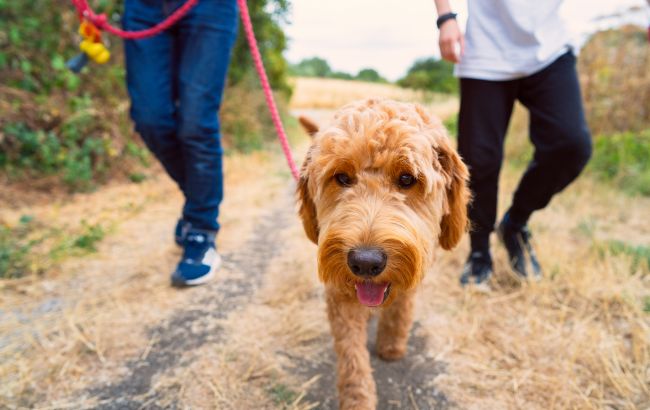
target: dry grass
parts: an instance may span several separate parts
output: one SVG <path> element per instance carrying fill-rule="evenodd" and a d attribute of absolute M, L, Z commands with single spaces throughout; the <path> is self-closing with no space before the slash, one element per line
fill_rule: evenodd
<path fill-rule="evenodd" d="M 44 277 L 29 277 L 19 280 L 1 280 L 0 286 L 0 407 L 43 407 L 46 403 L 53 408 L 79 408 L 90 404 L 78 396 L 78 392 L 90 386 L 120 377 L 124 370 L 123 363 L 130 358 L 144 356 L 152 347 L 144 329 L 165 319 L 177 308 L 188 303 L 187 294 L 169 288 L 169 274 L 179 255 L 171 240 L 172 231 L 182 203 L 179 193 L 166 177 L 160 174 L 141 185 L 116 185 L 93 194 L 76 196 L 70 201 L 51 206 L 41 205 L 33 207 L 22 205 L 16 208 L 2 210 L 3 218 L 10 219 L 25 213 L 48 219 L 54 224 L 72 223 L 81 217 L 120 219 L 112 234 L 100 244 L 97 255 L 69 260 L 58 267 L 47 271 Z M 222 227 L 232 233 L 219 238 L 219 246 L 226 250 L 239 247 L 254 229 L 255 217 L 261 212 L 264 203 L 281 194 L 287 175 L 279 170 L 266 154 L 260 153 L 253 155 L 227 157 L 226 189 L 230 192 L 223 206 Z"/>
<path fill-rule="evenodd" d="M 446 371 L 432 382 L 456 407 L 472 409 L 563 409 L 568 408 L 647 409 L 650 401 L 650 272 L 646 263 L 609 250 L 606 242 L 616 238 L 638 246 L 650 244 L 649 200 L 627 196 L 584 177 L 533 218 L 532 228 L 547 277 L 540 283 L 520 286 L 510 275 L 503 250 L 496 244 L 496 290 L 485 296 L 460 289 L 458 275 L 467 253 L 467 243 L 452 253 L 440 253 L 439 262 L 420 287 L 416 318 L 428 344 L 419 354 L 446 363 Z M 169 237 L 181 198 L 165 180 L 150 180 L 139 188 L 149 199 L 123 221 L 101 245 L 97 256 L 68 261 L 60 274 L 5 286 L 0 292 L 0 338 L 18 334 L 10 343 L 0 342 L 0 407 L 25 407 L 76 408 L 91 405 L 79 392 L 90 385 L 98 385 L 123 376 L 125 360 L 155 352 L 155 341 L 148 340 L 144 329 L 169 317 L 174 311 L 194 304 L 191 294 L 168 289 L 168 270 L 178 255 Z M 223 338 L 192 352 L 202 360 L 185 361 L 156 380 L 154 389 L 173 392 L 184 407 L 233 409 L 274 408 L 308 409 L 318 405 L 305 399 L 305 394 L 318 388 L 318 376 L 304 371 L 307 364 L 315 369 L 332 354 L 320 284 L 315 273 L 315 247 L 305 238 L 297 217 L 268 246 L 281 246 L 281 251 L 269 264 L 261 288 L 220 322 Z M 223 251 L 238 250 L 253 231 L 273 196 L 284 195 L 287 181 L 284 159 L 259 155 L 227 158 L 227 193 L 223 213 L 223 232 L 218 243 Z M 126 188 L 116 187 L 60 205 L 57 213 L 44 206 L 39 210 L 55 219 L 99 209 L 118 209 L 128 201 Z M 506 208 L 522 168 L 504 167 L 500 209 Z M 513 123 L 514 139 L 507 151 L 509 156 L 521 152 L 524 122 L 520 113 Z M 42 312 L 43 305 L 64 300 L 65 306 Z M 140 238 L 144 230 L 162 242 Z M 412 380 L 410 385 L 427 384 L 431 380 Z M 224 280 L 236 273 L 221 271 Z M 14 209 L 11 215 L 18 215 L 25 210 Z"/>
<path fill-rule="evenodd" d="M 293 78 L 294 91 L 290 103 L 290 109 L 337 109 L 350 102 L 371 97 L 377 97 L 388 98 L 403 101 L 418 102 L 435 109 L 441 117 L 445 117 L 457 111 L 459 101 L 454 97 L 442 94 L 437 94 L 401 88 L 394 85 L 333 79 L 311 78 Z"/>
<path fill-rule="evenodd" d="M 583 233 L 579 225 L 586 219 L 596 219 L 605 226 L 617 218 L 614 207 L 625 206 L 631 217 L 628 223 L 633 226 L 646 212 L 647 202 L 622 198 L 585 180 L 554 202 L 552 207 L 535 217 L 532 227 L 547 278 L 540 283 L 520 286 L 512 278 L 505 253 L 494 243 L 494 249 L 498 249 L 496 291 L 488 295 L 465 292 L 457 286 L 457 275 L 464 261 L 466 249 L 442 257 L 436 272 L 428 278 L 420 295 L 421 319 L 430 336 L 430 348 L 437 358 L 449 364 L 448 374 L 435 381 L 462 408 L 536 408 L 540 409 L 591 408 L 608 408 L 643 409 L 650 403 L 650 330 L 648 312 L 643 312 L 650 293 L 650 273 L 647 265 L 635 265 L 632 258 L 614 255 L 598 246 L 600 238 Z M 516 181 L 512 172 L 507 174 L 504 192 L 512 192 Z M 647 230 L 636 239 L 648 241 L 650 234 Z"/>

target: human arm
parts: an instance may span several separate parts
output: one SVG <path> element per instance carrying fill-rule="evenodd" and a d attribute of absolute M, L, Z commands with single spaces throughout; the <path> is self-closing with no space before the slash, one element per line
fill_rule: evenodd
<path fill-rule="evenodd" d="M 461 57 L 464 52 L 464 37 L 455 18 L 453 18 L 444 22 L 440 28 L 439 45 L 442 58 L 448 61 L 455 63 L 460 62 Z M 448 0 L 434 0 L 439 17 L 452 11 Z"/>

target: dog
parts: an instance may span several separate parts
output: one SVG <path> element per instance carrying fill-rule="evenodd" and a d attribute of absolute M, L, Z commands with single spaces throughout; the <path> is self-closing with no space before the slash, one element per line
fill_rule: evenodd
<path fill-rule="evenodd" d="M 376 352 L 383 360 L 396 360 L 405 356 L 413 315 L 415 289 L 433 262 L 436 246 L 449 250 L 455 247 L 467 229 L 467 206 L 470 196 L 467 186 L 468 170 L 450 143 L 447 132 L 439 119 L 431 116 L 419 105 L 382 99 L 369 99 L 347 105 L 338 111 L 329 125 L 321 129 L 304 117 L 300 122 L 314 138 L 302 166 L 297 188 L 298 211 L 307 237 L 318 246 L 318 276 L 325 286 L 327 310 L 337 358 L 337 384 L 340 409 L 375 409 L 378 400 L 367 348 L 367 322 L 374 310 L 379 312 Z"/>

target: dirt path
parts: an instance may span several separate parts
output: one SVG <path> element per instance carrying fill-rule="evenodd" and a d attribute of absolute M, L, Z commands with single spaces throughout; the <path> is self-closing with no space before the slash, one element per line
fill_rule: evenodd
<path fill-rule="evenodd" d="M 7 210 L 5 217 L 28 212 L 37 217 L 72 223 L 82 215 L 118 219 L 96 254 L 68 260 L 56 271 L 44 277 L 5 285 L 0 294 L 0 408 L 180 409 L 185 408 L 254 409 L 336 409 L 333 350 L 325 313 L 322 288 L 315 274 L 315 247 L 307 241 L 295 213 L 292 182 L 281 157 L 276 154 L 227 157 L 227 182 L 219 247 L 225 262 L 215 281 L 208 286 L 180 291 L 169 288 L 169 274 L 179 254 L 170 237 L 182 200 L 168 180 L 159 173 L 140 186 L 119 184 L 53 207 L 49 204 Z M 650 297 L 647 266 L 630 254 L 613 252 L 608 241 L 618 240 L 634 246 L 650 243 L 649 200 L 625 197 L 584 178 L 536 218 L 532 225 L 549 278 L 538 285 L 520 286 L 510 279 L 502 250 L 497 248 L 497 288 L 490 296 L 463 292 L 456 280 L 467 251 L 466 242 L 455 253 L 441 253 L 436 269 L 427 276 L 418 293 L 416 318 L 406 359 L 388 364 L 372 356 L 381 409 L 512 408 L 641 408 L 650 401 L 649 319 L 643 304 Z M 512 192 L 519 170 L 506 169 L 502 191 Z M 373 323 L 369 333 L 371 353 L 374 338 Z"/>

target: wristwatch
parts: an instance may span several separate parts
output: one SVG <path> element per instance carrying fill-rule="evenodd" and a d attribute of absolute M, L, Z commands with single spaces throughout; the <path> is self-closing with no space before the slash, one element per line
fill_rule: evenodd
<path fill-rule="evenodd" d="M 447 21 L 451 19 L 456 19 L 457 13 L 450 12 L 442 15 L 437 18 L 436 24 L 438 29 Z"/>

